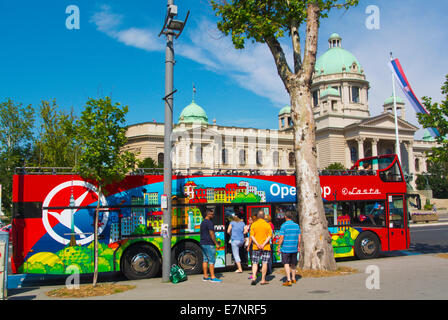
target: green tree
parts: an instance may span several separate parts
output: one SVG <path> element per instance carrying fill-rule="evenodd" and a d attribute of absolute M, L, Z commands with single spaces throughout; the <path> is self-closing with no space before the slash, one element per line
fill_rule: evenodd
<path fill-rule="evenodd" d="M 424 107 L 429 111 L 429 114 L 421 113 L 417 114 L 419 122 L 423 125 L 424 128 L 436 128 L 440 135 L 435 138 L 439 146 L 434 147 L 429 154 L 429 159 L 434 162 L 438 162 L 447 168 L 448 162 L 448 91 L 448 75 L 446 75 L 445 81 L 441 88 L 442 95 L 446 98 L 440 103 L 433 103 L 431 98 L 426 96 L 422 98 Z"/>
<path fill-rule="evenodd" d="M 38 136 L 34 145 L 34 163 L 39 166 L 64 167 L 74 167 L 79 151 L 78 145 L 75 142 L 75 135 L 74 124 L 76 121 L 73 111 L 66 113 L 60 110 L 54 99 L 51 103 L 47 101 L 42 101 L 40 107 L 40 116 L 41 124 Z"/>
<path fill-rule="evenodd" d="M 345 166 L 342 163 L 336 162 L 333 163 L 327 166 L 324 170 L 346 170 Z"/>
<path fill-rule="evenodd" d="M 326 17 L 333 8 L 347 8 L 357 4 L 358 0 L 348 0 L 344 1 L 334 0 L 229 0 L 211 0 L 212 6 L 220 20 L 217 22 L 218 29 L 226 35 L 231 35 L 234 46 L 238 49 L 243 49 L 246 41 L 250 39 L 254 42 L 263 43 L 267 45 L 273 57 L 279 75 L 290 97 L 291 111 L 293 122 L 297 193 L 299 220 L 303 231 L 301 252 L 299 266 L 304 269 L 335 270 L 336 265 L 322 202 L 317 164 L 317 156 L 315 138 L 315 124 L 311 101 L 311 85 L 316 59 L 319 23 L 321 19 Z M 293 51 L 293 67 L 289 67 L 280 39 L 286 36 L 290 38 Z M 303 24 L 305 36 L 301 38 L 300 28 Z M 302 53 L 302 38 L 304 42 L 304 48 Z"/>
<path fill-rule="evenodd" d="M 83 178 L 92 180 L 97 182 L 98 188 L 98 201 L 94 219 L 94 271 L 93 286 L 96 285 L 98 273 L 98 221 L 100 202 L 102 195 L 106 192 L 105 187 L 111 183 L 121 181 L 129 171 L 135 167 L 136 159 L 134 154 L 126 151 L 120 152 L 127 140 L 126 136 L 125 117 L 128 110 L 128 106 L 123 106 L 119 103 L 113 104 L 110 97 L 106 97 L 103 99 L 89 99 L 86 104 L 80 118 L 76 123 L 75 131 L 80 147 L 80 155 L 74 170 L 80 174 Z"/>
<path fill-rule="evenodd" d="M 141 168 L 163 168 L 163 163 L 161 163 L 157 164 L 155 160 L 150 157 L 148 157 L 143 160 L 138 162 L 138 167 Z"/>
<path fill-rule="evenodd" d="M 418 175 L 416 180 L 417 190 L 425 190 L 428 188 L 428 184 L 433 193 L 433 198 L 441 198 L 445 199 L 448 198 L 448 170 L 446 166 L 438 160 L 434 162 L 429 160 L 427 163 L 428 170 L 426 175 Z"/>
<path fill-rule="evenodd" d="M 2 202 L 3 210 L 7 216 L 11 216 L 12 196 L 12 179 L 15 167 L 22 167 L 28 164 L 31 153 L 30 151 L 33 139 L 34 111 L 31 105 L 25 106 L 21 103 L 15 103 L 12 99 L 8 99 L 0 104 L 0 183 L 3 189 L 2 196 Z"/>

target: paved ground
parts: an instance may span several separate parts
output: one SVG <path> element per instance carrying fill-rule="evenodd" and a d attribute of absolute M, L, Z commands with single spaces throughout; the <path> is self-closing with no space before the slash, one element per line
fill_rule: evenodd
<path fill-rule="evenodd" d="M 321 278 L 303 278 L 298 280 L 296 284 L 291 287 L 282 287 L 283 277 L 278 267 L 270 279 L 270 284 L 265 286 L 257 285 L 252 287 L 248 278 L 249 271 L 239 274 L 230 271 L 219 274 L 223 282 L 219 283 L 202 282 L 202 275 L 189 276 L 188 281 L 178 284 L 162 283 L 161 278 L 135 281 L 125 281 L 121 278 L 120 283 L 136 285 L 136 289 L 106 297 L 89 298 L 93 300 L 227 300 L 300 300 L 329 299 L 334 300 L 347 299 L 366 300 L 391 299 L 444 300 L 448 299 L 448 259 L 440 257 L 435 253 L 422 254 L 411 250 L 384 254 L 379 259 L 365 260 L 351 260 L 338 261 L 338 265 L 356 268 L 358 273 L 341 276 Z M 8 290 L 8 300 L 55 300 L 44 295 L 50 290 L 65 286 L 63 281 L 56 285 L 15 289 Z M 418 230 L 419 226 L 446 225 L 448 216 L 444 216 L 437 224 L 420 224 L 411 226 L 412 230 Z M 377 270 L 378 282 L 373 281 L 372 270 Z"/>
<path fill-rule="evenodd" d="M 322 278 L 301 278 L 293 287 L 282 287 L 283 277 L 277 268 L 270 280 L 270 284 L 263 286 L 259 285 L 251 286 L 247 270 L 242 274 L 237 274 L 231 271 L 221 273 L 222 284 L 203 282 L 201 275 L 190 276 L 188 281 L 178 284 L 162 283 L 160 278 L 136 281 L 120 281 L 121 284 L 131 284 L 136 285 L 136 289 L 106 297 L 98 297 L 90 299 L 127 300 L 246 300 L 260 299 L 264 300 L 343 299 L 436 299 L 448 299 L 448 260 L 433 254 L 404 256 L 385 256 L 372 260 L 355 260 L 338 262 L 338 265 L 347 266 L 358 269 L 360 273 L 341 276 Z M 53 300 L 44 294 L 49 291 L 62 285 L 9 290 L 9 299 L 14 300 L 22 299 Z M 372 266 L 379 271 L 379 288 L 374 288 L 371 271 L 366 273 L 367 266 Z"/>

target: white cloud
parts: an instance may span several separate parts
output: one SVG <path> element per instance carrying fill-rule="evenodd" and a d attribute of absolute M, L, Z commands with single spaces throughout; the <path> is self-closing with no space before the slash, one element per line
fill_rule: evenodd
<path fill-rule="evenodd" d="M 90 22 L 95 24 L 98 30 L 126 45 L 141 49 L 148 51 L 163 51 L 163 40 L 158 37 L 156 31 L 146 28 L 133 28 L 121 29 L 123 18 L 123 16 L 112 12 L 110 6 L 102 5 L 100 11 L 94 14 L 90 20 Z"/>
<path fill-rule="evenodd" d="M 203 20 L 183 35 L 182 41 L 176 44 L 176 54 L 197 62 L 213 72 L 223 74 L 233 79 L 242 87 L 270 100 L 277 108 L 289 103 L 289 97 L 277 73 L 272 56 L 266 45 L 248 43 L 245 50 L 236 50 L 228 37 L 223 37 L 217 29 L 215 24 L 207 20 Z M 113 13 L 109 6 L 103 5 L 100 11 L 93 15 L 90 21 L 95 24 L 98 30 L 126 45 L 149 51 L 164 51 L 163 37 L 159 38 L 156 30 L 131 27 L 126 29 L 122 27 L 123 16 Z"/>

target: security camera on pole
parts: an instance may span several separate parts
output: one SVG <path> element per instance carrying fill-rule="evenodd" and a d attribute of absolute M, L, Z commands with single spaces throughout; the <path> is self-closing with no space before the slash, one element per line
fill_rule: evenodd
<path fill-rule="evenodd" d="M 172 189 L 172 173 L 171 150 L 171 137 L 173 122 L 173 95 L 177 90 L 173 90 L 173 81 L 174 53 L 173 37 L 178 38 L 182 32 L 188 18 L 189 11 L 184 21 L 177 20 L 173 19 L 177 16 L 177 7 L 172 0 L 167 0 L 167 13 L 163 27 L 159 35 L 165 34 L 167 39 L 166 46 L 165 77 L 165 96 L 163 99 L 165 102 L 165 117 L 164 140 L 164 189 L 161 201 L 163 212 L 163 222 L 162 229 L 163 245 L 162 268 L 162 282 L 169 282 L 169 277 L 171 261 L 171 217 L 172 203 L 171 199 Z"/>

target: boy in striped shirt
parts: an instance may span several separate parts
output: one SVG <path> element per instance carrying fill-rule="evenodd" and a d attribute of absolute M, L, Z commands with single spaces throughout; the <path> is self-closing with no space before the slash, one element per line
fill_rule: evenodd
<path fill-rule="evenodd" d="M 291 211 L 287 211 L 284 215 L 286 220 L 282 225 L 280 229 L 280 235 L 278 249 L 276 250 L 281 251 L 282 261 L 284 265 L 287 281 L 283 283 L 283 286 L 290 286 L 294 283 L 296 283 L 295 277 L 297 264 L 297 255 L 300 250 L 301 232 L 299 225 L 292 221 L 293 215 Z"/>

